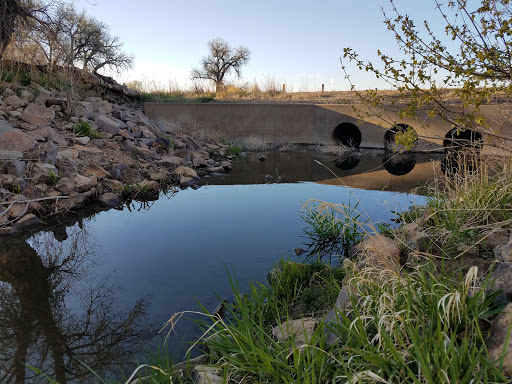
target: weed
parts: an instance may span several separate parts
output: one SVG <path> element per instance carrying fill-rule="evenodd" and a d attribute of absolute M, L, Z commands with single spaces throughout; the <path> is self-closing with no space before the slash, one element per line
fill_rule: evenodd
<path fill-rule="evenodd" d="M 307 224 L 303 231 L 305 235 L 309 240 L 306 257 L 310 258 L 315 256 L 321 258 L 328 255 L 330 260 L 332 255 L 341 256 L 346 256 L 349 249 L 360 241 L 364 235 L 364 225 L 369 221 L 367 219 L 363 221 L 363 216 L 357 209 L 359 202 L 352 207 L 349 200 L 347 205 L 322 202 L 315 200 L 310 200 L 304 204 L 304 208 L 300 215 L 301 219 Z"/>
<path fill-rule="evenodd" d="M 1 73 L 1 78 L 0 76 L 1 81 L 5 81 L 6 82 L 11 83 L 15 80 L 16 76 L 14 72 L 5 70 L 4 69 Z"/>
<path fill-rule="evenodd" d="M 350 317 L 340 314 L 338 321 L 331 327 L 344 343 L 343 349 L 351 353 L 339 358 L 344 375 L 348 382 L 356 382 L 368 373 L 382 378 L 387 382 L 457 383 L 484 382 L 503 382 L 507 379 L 494 364 L 485 357 L 485 335 L 480 327 L 482 318 L 487 318 L 499 312 L 492 304 L 496 294 L 486 295 L 485 291 L 486 280 L 483 287 L 478 286 L 477 267 L 472 267 L 466 275 L 449 273 L 443 269 L 437 272 L 431 262 L 417 267 L 410 273 L 402 275 L 385 270 L 379 272 L 368 268 L 361 271 L 354 265 L 349 264 L 350 284 L 363 300 L 353 299 L 354 312 Z"/>
<path fill-rule="evenodd" d="M 456 174 L 443 178 L 438 178 L 429 185 L 426 201 L 426 206 L 424 210 L 411 212 L 403 216 L 404 222 L 411 222 L 421 217 L 422 229 L 435 245 L 448 257 L 456 257 L 460 254 L 457 250 L 461 244 L 474 245 L 475 238 L 480 234 L 487 233 L 512 223 L 512 178 L 510 162 L 498 167 L 493 162 L 481 160 L 476 168 L 461 168 Z"/>
<path fill-rule="evenodd" d="M 233 155 L 238 155 L 243 151 L 243 147 L 240 145 L 232 145 L 228 148 L 227 153 L 228 156 Z"/>
<path fill-rule="evenodd" d="M 76 123 L 73 130 L 75 134 L 83 136 L 87 136 L 91 138 L 92 139 L 98 139 L 102 138 L 102 137 L 101 133 L 96 130 L 93 130 L 91 125 L 89 121 L 81 120 L 77 123 Z"/>
<path fill-rule="evenodd" d="M 48 173 L 52 183 L 52 185 L 56 185 L 59 180 L 60 180 L 60 176 L 53 171 L 51 170 L 50 169 Z"/>

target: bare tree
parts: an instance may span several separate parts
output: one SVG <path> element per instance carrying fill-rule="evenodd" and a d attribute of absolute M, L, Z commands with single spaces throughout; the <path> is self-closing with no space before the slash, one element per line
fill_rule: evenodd
<path fill-rule="evenodd" d="M 47 379 L 27 367 L 33 367 L 62 384 L 70 382 L 88 382 L 89 368 L 101 375 L 110 369 L 114 370 L 129 364 L 134 348 L 149 334 L 152 327 L 145 324 L 146 303 L 141 298 L 125 311 L 116 309 L 114 289 L 110 276 L 94 277 L 90 268 L 94 262 L 94 250 L 90 234 L 85 226 L 80 230 L 80 221 L 76 227 L 60 228 L 58 237 L 50 232 L 40 233 L 31 239 L 31 245 L 24 241 L 3 243 L 0 247 L 0 383 L 48 383 Z"/>
<path fill-rule="evenodd" d="M 42 22 L 43 17 L 47 15 L 48 10 L 54 2 L 50 0 L 44 1 L 22 0 L 0 0 L 0 60 L 2 57 L 3 53 L 11 40 L 13 34 L 19 26 L 21 24 L 31 19 L 38 22 Z"/>
<path fill-rule="evenodd" d="M 215 82 L 217 93 L 223 89 L 225 75 L 232 71 L 239 77 L 241 76 L 241 67 L 249 61 L 251 51 L 247 48 L 242 46 L 233 49 L 226 41 L 218 37 L 208 42 L 209 55 L 202 58 L 200 68 L 192 68 L 191 80 L 202 79 L 211 80 Z"/>
<path fill-rule="evenodd" d="M 107 67 L 117 70 L 130 68 L 133 64 L 133 56 L 126 53 L 122 50 L 123 45 L 119 37 L 111 34 L 108 26 L 94 18 L 87 15 L 84 10 L 80 11 L 72 4 L 61 4 L 53 8 L 53 12 L 46 12 L 40 23 L 28 18 L 22 29 L 18 27 L 9 51 L 10 58 L 23 58 L 28 62 L 34 64 L 45 64 L 51 66 L 57 65 L 81 67 L 85 70 L 96 73 L 101 69 Z M 31 57 L 27 57 L 26 52 L 33 52 L 36 47 L 39 52 L 32 53 Z"/>

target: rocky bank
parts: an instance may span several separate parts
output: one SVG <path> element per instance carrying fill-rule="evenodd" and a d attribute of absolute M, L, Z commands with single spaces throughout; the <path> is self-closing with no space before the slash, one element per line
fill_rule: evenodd
<path fill-rule="evenodd" d="M 173 185 L 186 187 L 211 173 L 230 172 L 232 158 L 226 155 L 228 146 L 216 140 L 195 137 L 183 133 L 177 134 L 165 124 L 157 124 L 144 115 L 141 104 L 133 101 L 123 102 L 108 101 L 99 97 L 89 97 L 82 99 L 71 98 L 70 92 L 61 92 L 34 84 L 23 86 L 4 83 L 0 93 L 0 235 L 10 235 L 43 226 L 49 216 L 71 214 L 78 209 L 95 204 L 110 207 L 121 205 L 124 200 L 157 195 L 160 189 Z M 90 134 L 79 130 L 79 126 L 88 127 Z"/>

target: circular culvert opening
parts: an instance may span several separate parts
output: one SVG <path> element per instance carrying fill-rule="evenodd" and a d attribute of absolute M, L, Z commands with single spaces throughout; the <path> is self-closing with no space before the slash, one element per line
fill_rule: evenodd
<path fill-rule="evenodd" d="M 411 135 L 410 141 L 411 141 L 410 145 L 414 146 L 417 140 L 418 136 L 416 131 L 409 125 L 400 123 L 401 124 L 396 124 L 386 131 L 384 137 L 384 149 L 391 150 L 396 149 L 397 151 L 401 151 L 405 148 L 400 144 L 396 144 L 395 139 L 395 135 L 399 132 L 403 132 L 410 131 L 412 136 Z"/>
<path fill-rule="evenodd" d="M 483 145 L 483 137 L 481 133 L 469 129 L 463 130 L 454 128 L 446 134 L 442 145 L 446 148 L 471 148 L 480 149 Z"/>
<path fill-rule="evenodd" d="M 361 132 L 357 126 L 351 123 L 342 123 L 337 126 L 334 130 L 332 134 L 332 138 L 334 142 L 346 146 L 356 148 L 360 146 L 362 139 Z"/>

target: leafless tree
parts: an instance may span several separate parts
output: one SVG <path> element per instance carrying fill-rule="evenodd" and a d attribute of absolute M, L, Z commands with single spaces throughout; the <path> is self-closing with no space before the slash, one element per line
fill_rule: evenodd
<path fill-rule="evenodd" d="M 50 7 L 57 2 L 50 0 L 42 1 L 28 0 L 0 0 L 0 60 L 2 57 L 3 53 L 11 40 L 13 34 L 20 25 L 29 20 L 38 22 L 42 22 Z"/>
<path fill-rule="evenodd" d="M 60 4 L 52 8 L 52 12 L 45 12 L 43 17 L 36 19 L 26 17 L 27 22 L 17 29 L 8 52 L 11 59 L 21 59 L 32 64 L 43 64 L 51 66 L 55 65 L 81 67 L 85 70 L 95 73 L 104 68 L 119 70 L 130 68 L 133 64 L 133 57 L 122 50 L 123 44 L 118 36 L 112 35 L 107 25 L 79 10 L 72 4 Z M 26 55 L 30 51 L 30 56 Z"/>
<path fill-rule="evenodd" d="M 116 311 L 114 290 L 110 277 L 94 279 L 89 269 L 94 257 L 90 234 L 85 227 L 81 229 L 74 227 L 69 234 L 64 231 L 62 238 L 68 240 L 61 244 L 50 232 L 42 233 L 31 239 L 31 246 L 27 242 L 2 244 L 0 248 L 0 382 L 31 383 L 49 382 L 44 377 L 31 371 L 28 367 L 33 367 L 62 384 L 70 382 L 83 382 L 90 374 L 89 367 L 101 375 L 114 366 L 120 367 L 129 362 L 135 344 L 141 341 L 150 332 L 144 322 L 146 306 L 143 300 L 139 300 L 126 312 Z M 71 306 L 69 297 L 72 293 L 74 298 Z"/>
<path fill-rule="evenodd" d="M 223 89 L 225 75 L 233 71 L 239 78 L 241 75 L 241 67 L 248 62 L 251 53 L 248 48 L 241 46 L 237 48 L 233 48 L 225 41 L 222 38 L 218 37 L 208 42 L 208 47 L 210 52 L 208 56 L 203 57 L 199 68 L 192 68 L 191 80 L 202 79 L 211 80 L 215 82 L 216 90 L 217 93 Z"/>

